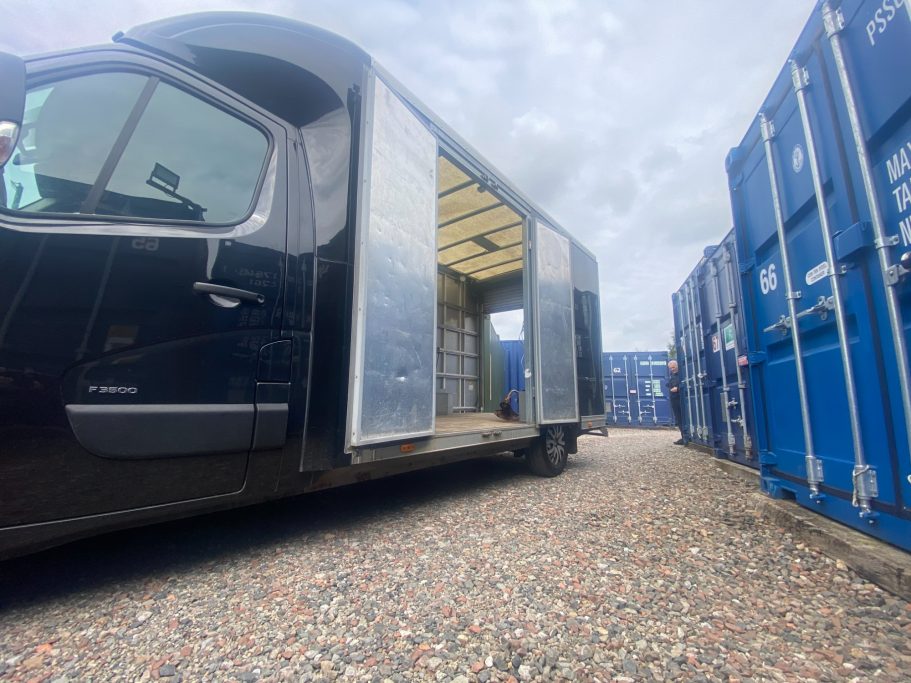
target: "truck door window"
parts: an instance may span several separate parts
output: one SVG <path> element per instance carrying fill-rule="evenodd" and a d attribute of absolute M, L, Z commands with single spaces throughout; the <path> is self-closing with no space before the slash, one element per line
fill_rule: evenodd
<path fill-rule="evenodd" d="M 2 171 L 4 184 L 3 206 L 7 209 L 31 213 L 77 213 L 88 194 L 148 78 L 144 76 L 128 73 L 103 73 L 68 79 L 29 90 L 26 96 L 24 120 L 17 149 Z"/>
<path fill-rule="evenodd" d="M 216 224 L 238 223 L 247 218 L 270 145 L 261 130 L 222 109 L 171 85 L 136 73 L 114 72 L 75 77 L 29 89 L 26 98 L 26 115 L 16 152 L 4 169 L 0 209 L 30 214 L 95 215 Z"/>
<path fill-rule="evenodd" d="M 268 151 L 268 142 L 264 134 L 251 125 L 204 101 L 165 83 L 159 83 L 102 196 L 95 213 L 223 224 L 241 222 L 248 213 Z"/>

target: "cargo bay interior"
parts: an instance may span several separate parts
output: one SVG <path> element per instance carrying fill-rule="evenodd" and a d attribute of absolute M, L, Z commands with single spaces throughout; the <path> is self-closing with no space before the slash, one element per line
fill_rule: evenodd
<path fill-rule="evenodd" d="M 508 428 L 527 420 L 525 396 L 515 395 L 511 403 L 521 419 L 511 422 L 496 416 L 494 412 L 509 391 L 518 387 L 505 387 L 504 353 L 490 318 L 491 314 L 507 311 L 524 311 L 524 218 L 481 179 L 475 177 L 448 156 L 441 154 L 438 158 L 438 230 L 436 397 L 436 434 L 448 434 Z"/>

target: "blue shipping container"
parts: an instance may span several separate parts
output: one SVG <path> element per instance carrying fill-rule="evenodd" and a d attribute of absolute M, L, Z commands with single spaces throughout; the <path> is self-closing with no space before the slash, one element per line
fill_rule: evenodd
<path fill-rule="evenodd" d="M 714 449 L 714 429 L 712 425 L 711 400 L 706 371 L 707 363 L 705 344 L 705 332 L 707 328 L 703 317 L 704 269 L 708 261 L 707 255 L 714 253 L 717 247 L 707 247 L 702 258 L 679 290 L 672 295 L 677 358 L 683 391 L 681 399 L 681 410 L 688 442 Z"/>
<path fill-rule="evenodd" d="M 500 342 L 505 354 L 505 369 L 504 386 L 507 392 L 515 390 L 524 394 L 525 388 L 525 365 L 524 342 L 520 340 L 504 340 Z M 513 394 L 510 399 L 513 410 L 519 412 L 519 398 L 517 394 Z"/>
<path fill-rule="evenodd" d="M 911 318 L 911 71 L 911 2 L 844 0 L 837 8 L 825 1 L 818 4 L 743 142 L 730 153 L 727 164 L 741 274 L 743 298 L 763 489 L 772 496 L 792 497 L 809 508 L 911 550 L 911 447 L 911 381 L 907 355 Z"/>
<path fill-rule="evenodd" d="M 608 426 L 641 426 L 646 427 L 675 425 L 665 384 L 667 375 L 668 351 L 640 351 L 635 352 L 603 352 L 603 358 L 606 419 Z"/>
<path fill-rule="evenodd" d="M 753 447 L 751 398 L 749 393 L 745 330 L 740 291 L 739 272 L 734 235 L 732 230 L 707 258 L 698 279 L 705 338 L 702 345 L 707 349 L 705 356 L 704 381 L 708 393 L 709 415 L 708 421 L 714 454 L 752 467 L 758 467 L 758 459 Z"/>
<path fill-rule="evenodd" d="M 712 450 L 715 455 L 753 467 L 758 466 L 753 434 L 752 399 L 748 388 L 747 349 L 738 263 L 734 235 L 731 230 L 720 244 L 704 248 L 702 257 L 683 285 L 672 297 L 678 360 L 683 387 L 682 410 L 687 438 L 692 442 Z"/>

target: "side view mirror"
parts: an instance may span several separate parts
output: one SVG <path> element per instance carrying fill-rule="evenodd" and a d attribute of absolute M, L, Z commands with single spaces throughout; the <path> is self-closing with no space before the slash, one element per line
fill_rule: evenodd
<path fill-rule="evenodd" d="M 23 120 L 25 101 L 25 65 L 22 59 L 16 56 L 5 53 L 0 53 L 0 169 L 4 166 L 11 156 L 17 143 L 20 129 Z"/>

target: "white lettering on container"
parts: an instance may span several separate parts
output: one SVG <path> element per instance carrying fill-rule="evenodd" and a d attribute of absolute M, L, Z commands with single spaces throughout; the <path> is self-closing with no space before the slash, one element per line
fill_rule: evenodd
<path fill-rule="evenodd" d="M 898 230 L 904 247 L 911 247 L 911 216 L 901 216 L 911 209 L 911 141 L 905 141 L 895 152 L 886 157 L 885 163 L 886 169 L 886 175 L 890 186 L 889 191 L 893 198 L 898 215 Z"/>
<path fill-rule="evenodd" d="M 808 286 L 812 285 L 826 277 L 829 273 L 828 264 L 827 262 L 822 262 L 808 271 L 805 276 L 805 281 Z"/>
<path fill-rule="evenodd" d="M 880 6 L 874 13 L 872 18 L 866 25 L 866 32 L 871 46 L 876 46 L 876 37 L 885 32 L 889 25 L 896 15 L 897 9 L 903 6 L 905 0 L 882 0 Z"/>
<path fill-rule="evenodd" d="M 895 198 L 898 211 L 901 212 L 905 211 L 911 203 L 911 187 L 907 180 L 900 185 L 892 190 L 893 197 Z"/>
<path fill-rule="evenodd" d="M 760 288 L 763 295 L 766 295 L 777 288 L 777 277 L 775 264 L 773 263 L 766 269 L 762 269 L 759 274 L 760 284 Z"/>
<path fill-rule="evenodd" d="M 911 216 L 900 221 L 900 225 L 901 237 L 904 245 L 907 246 L 911 243 Z"/>
<path fill-rule="evenodd" d="M 900 148 L 892 157 L 886 160 L 887 171 L 890 184 L 893 184 L 903 176 L 907 171 L 911 170 L 911 158 L 908 153 L 911 148 L 911 142 L 906 142 L 904 147 Z"/>

